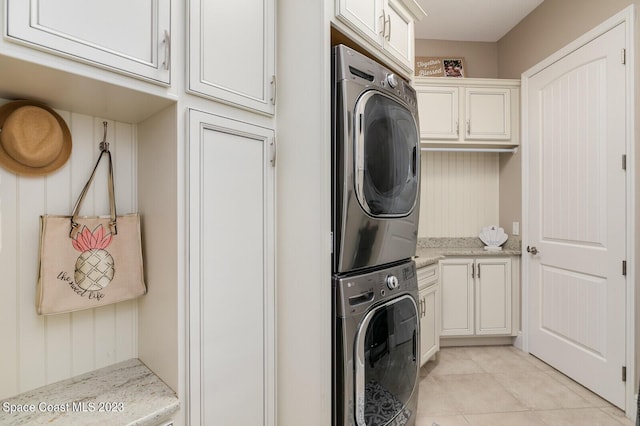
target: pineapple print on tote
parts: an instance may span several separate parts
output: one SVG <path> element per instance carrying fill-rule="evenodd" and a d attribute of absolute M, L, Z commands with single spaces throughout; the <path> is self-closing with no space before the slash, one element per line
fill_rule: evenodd
<path fill-rule="evenodd" d="M 110 253 L 106 250 L 112 242 L 113 237 L 112 233 L 106 233 L 104 228 L 101 223 L 92 231 L 85 225 L 82 229 L 72 241 L 73 247 L 81 253 L 76 261 L 74 277 L 75 285 L 74 291 L 78 294 L 83 296 L 89 291 L 88 298 L 100 300 L 103 295 L 99 292 L 107 287 L 114 277 L 115 271 L 114 260 Z"/>

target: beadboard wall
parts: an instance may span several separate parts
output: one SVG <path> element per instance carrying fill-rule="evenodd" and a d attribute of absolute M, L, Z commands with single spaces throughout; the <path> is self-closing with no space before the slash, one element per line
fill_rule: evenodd
<path fill-rule="evenodd" d="M 64 167 L 45 177 L 19 177 L 0 167 L 0 309 L 3 319 L 0 323 L 0 334 L 3 342 L 0 359 L 0 399 L 137 356 L 138 348 L 137 303 L 133 301 L 67 314 L 38 316 L 35 309 L 35 294 L 38 269 L 39 220 L 40 214 L 69 214 L 99 155 L 98 145 L 103 136 L 102 118 L 56 110 L 67 122 L 71 131 L 73 144 L 72 155 Z M 136 126 L 125 123 L 108 121 L 108 140 L 113 157 L 118 214 L 134 212 L 137 206 Z M 81 211 L 81 215 L 108 214 L 106 163 L 103 161 Z M 7 102 L 0 99 L 0 104 Z"/>
<path fill-rule="evenodd" d="M 419 238 L 458 237 L 476 237 L 483 227 L 499 223 L 499 153 L 459 152 L 423 152 L 421 158 L 422 178 Z"/>

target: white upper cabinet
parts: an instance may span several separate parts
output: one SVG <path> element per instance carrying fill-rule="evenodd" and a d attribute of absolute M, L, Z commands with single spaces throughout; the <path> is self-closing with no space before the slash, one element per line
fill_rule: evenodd
<path fill-rule="evenodd" d="M 516 147 L 519 143 L 518 133 L 519 123 L 519 80 L 458 79 L 452 78 L 416 78 L 414 83 L 417 93 L 421 142 L 427 145 L 445 145 L 480 146 L 487 145 Z"/>
<path fill-rule="evenodd" d="M 385 58 L 389 58 L 409 74 L 413 74 L 414 64 L 414 22 L 423 18 L 425 13 L 414 0 L 336 0 L 336 15 L 338 26 L 352 38 L 361 38 L 375 50 L 380 52 Z"/>
<path fill-rule="evenodd" d="M 464 89 L 465 95 L 465 139 L 470 140 L 511 140 L 510 111 L 510 89 L 506 88 L 496 88 L 475 87 Z"/>
<path fill-rule="evenodd" d="M 221 0 L 190 0 L 189 7 L 188 91 L 194 94 L 270 115 L 274 113 L 276 83 L 275 76 L 275 0 L 244 0 L 242 6 Z"/>
<path fill-rule="evenodd" d="M 399 62 L 413 70 L 414 66 L 414 21 L 413 17 L 402 5 L 399 0 L 387 0 L 386 4 L 383 10 L 385 15 L 386 26 L 383 33 L 383 48 Z"/>
<path fill-rule="evenodd" d="M 171 35 L 170 0 L 133 1 L 125 0 L 112 0 L 105 2 L 91 2 L 80 0 L 6 0 L 6 34 L 9 40 L 24 43 L 60 55 L 166 85 L 170 85 Z"/>
<path fill-rule="evenodd" d="M 442 86 L 429 86 L 425 87 L 417 87 L 418 109 L 419 117 L 420 139 L 443 140 L 459 140 L 459 130 L 459 91 L 458 87 Z"/>

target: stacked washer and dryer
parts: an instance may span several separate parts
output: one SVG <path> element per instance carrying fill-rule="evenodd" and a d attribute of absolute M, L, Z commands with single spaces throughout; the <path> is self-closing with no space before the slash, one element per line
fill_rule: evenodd
<path fill-rule="evenodd" d="M 338 45 L 333 49 L 332 180 L 332 221 L 333 243 L 332 267 L 333 327 L 333 426 L 411 426 L 415 424 L 417 407 L 419 371 L 419 317 L 416 269 L 412 258 L 415 254 L 418 230 L 420 181 L 420 151 L 416 94 L 411 85 L 377 62 L 343 45 Z"/>

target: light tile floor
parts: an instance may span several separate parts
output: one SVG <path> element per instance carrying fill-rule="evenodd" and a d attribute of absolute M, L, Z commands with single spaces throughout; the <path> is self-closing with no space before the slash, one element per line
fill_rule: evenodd
<path fill-rule="evenodd" d="M 536 358 L 511 346 L 472 347 L 442 348 L 436 361 L 429 361 L 421 370 L 418 411 L 416 426 L 482 426 L 575 425 L 586 426 L 591 425 L 634 426 L 634 422 L 624 416 L 622 411 Z"/>

